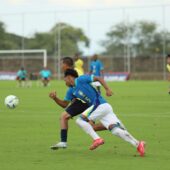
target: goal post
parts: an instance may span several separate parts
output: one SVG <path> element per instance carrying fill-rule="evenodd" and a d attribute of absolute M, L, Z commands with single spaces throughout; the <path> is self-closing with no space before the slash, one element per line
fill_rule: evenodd
<path fill-rule="evenodd" d="M 42 53 L 43 55 L 43 66 L 46 67 L 47 67 L 47 50 L 45 49 L 26 49 L 22 50 L 0 50 L 0 54 L 24 54 L 22 55 L 27 54 L 35 54 Z"/>

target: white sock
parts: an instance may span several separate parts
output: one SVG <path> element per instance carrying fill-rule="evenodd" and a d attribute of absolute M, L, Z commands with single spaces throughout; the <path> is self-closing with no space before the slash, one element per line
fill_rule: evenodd
<path fill-rule="evenodd" d="M 139 143 L 139 141 L 134 138 L 127 130 L 124 130 L 120 128 L 116 127 L 117 128 L 113 128 L 111 131 L 111 133 L 119 137 L 133 145 L 135 147 L 137 147 Z"/>
<path fill-rule="evenodd" d="M 100 138 L 98 134 L 97 134 L 89 123 L 85 121 L 80 118 L 79 117 L 76 121 L 77 124 L 88 134 L 94 139 L 92 140 L 95 140 L 99 138 Z"/>

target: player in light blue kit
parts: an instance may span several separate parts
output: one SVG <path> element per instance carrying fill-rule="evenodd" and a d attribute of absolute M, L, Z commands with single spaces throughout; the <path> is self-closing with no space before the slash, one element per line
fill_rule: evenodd
<path fill-rule="evenodd" d="M 41 70 L 39 74 L 40 74 L 42 82 L 44 86 L 47 86 L 50 80 L 51 76 L 52 75 L 50 70 L 47 69 L 47 67 L 44 67 L 43 70 Z"/>
<path fill-rule="evenodd" d="M 17 76 L 16 80 L 20 81 L 19 82 L 19 86 L 22 87 L 23 87 L 27 84 L 25 83 L 27 79 L 27 71 L 23 68 L 25 67 L 21 67 L 21 69 L 17 72 Z"/>
<path fill-rule="evenodd" d="M 84 76 L 77 77 L 77 73 L 73 70 L 72 69 L 68 69 L 65 73 L 65 77 L 64 79 L 66 83 L 67 86 L 74 89 L 73 95 L 77 98 L 86 103 L 90 106 L 87 110 L 82 113 L 80 118 L 77 119 L 76 122 L 83 130 L 93 138 L 93 143 L 90 147 L 90 151 L 95 149 L 99 146 L 103 144 L 104 144 L 104 140 L 101 138 L 99 136 L 94 130 L 89 122 L 94 122 L 98 120 L 102 123 L 104 127 L 108 129 L 111 133 L 117 136 L 133 145 L 137 150 L 141 156 L 144 156 L 145 150 L 145 145 L 144 141 L 139 141 L 136 139 L 127 131 L 122 123 L 117 117 L 113 111 L 111 105 L 97 92 L 95 88 L 92 87 L 91 83 L 95 81 L 99 81 L 106 91 L 106 95 L 111 97 L 113 93 L 104 80 L 100 77 L 96 77 L 92 75 L 91 76 L 87 75 L 82 75 Z"/>
<path fill-rule="evenodd" d="M 98 55 L 94 54 L 96 55 L 93 55 L 92 60 L 90 64 L 90 74 L 94 75 L 95 76 L 103 77 L 104 71 L 103 73 L 104 68 L 103 63 L 98 59 Z M 98 92 L 100 92 L 100 88 L 101 84 L 98 82 L 93 82 L 92 84 L 97 87 Z"/>

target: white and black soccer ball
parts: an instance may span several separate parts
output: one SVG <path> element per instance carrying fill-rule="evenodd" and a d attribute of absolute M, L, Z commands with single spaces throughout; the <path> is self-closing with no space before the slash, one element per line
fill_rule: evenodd
<path fill-rule="evenodd" d="M 6 106 L 11 109 L 13 109 L 19 104 L 19 100 L 18 97 L 17 97 L 14 95 L 9 95 L 5 98 L 5 102 L 4 100 Z"/>

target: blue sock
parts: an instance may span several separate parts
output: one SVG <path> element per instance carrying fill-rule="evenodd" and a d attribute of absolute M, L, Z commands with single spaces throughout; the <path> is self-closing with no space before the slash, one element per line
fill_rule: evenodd
<path fill-rule="evenodd" d="M 67 142 L 67 129 L 61 129 L 61 134 L 60 132 L 61 138 L 61 142 Z"/>

